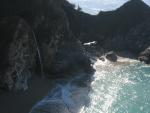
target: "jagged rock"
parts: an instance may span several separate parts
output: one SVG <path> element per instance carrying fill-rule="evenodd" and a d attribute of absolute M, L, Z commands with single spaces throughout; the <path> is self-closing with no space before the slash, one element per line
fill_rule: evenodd
<path fill-rule="evenodd" d="M 141 61 L 147 63 L 145 64 L 150 64 L 150 47 L 148 47 L 145 51 L 141 52 L 140 55 L 138 59 Z"/>
<path fill-rule="evenodd" d="M 117 57 L 116 52 L 115 54 L 112 50 L 111 52 L 106 53 L 105 57 L 109 60 L 113 62 L 116 62 L 117 61 Z"/>
<path fill-rule="evenodd" d="M 34 43 L 34 39 L 33 36 L 32 31 L 28 25 L 24 20 L 19 17 L 10 17 L 8 18 L 3 18 L 0 22 L 0 33 L 1 37 L 0 46 L 0 51 L 1 55 L 0 58 L 0 69 L 1 67 L 0 74 L 0 88 L 16 89 L 19 90 L 21 89 L 26 90 L 28 86 L 27 85 L 27 81 L 31 75 L 30 73 L 31 73 L 35 65 L 35 59 L 36 51 Z"/>

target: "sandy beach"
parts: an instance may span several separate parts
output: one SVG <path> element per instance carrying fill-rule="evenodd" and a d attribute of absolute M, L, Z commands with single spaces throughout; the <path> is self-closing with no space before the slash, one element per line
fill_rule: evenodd
<path fill-rule="evenodd" d="M 29 89 L 27 91 L 23 92 L 6 92 L 0 91 L 0 112 L 3 113 L 29 113 L 29 112 L 34 105 L 46 95 L 47 95 L 47 94 L 53 86 L 51 81 L 47 79 L 42 78 L 35 76 L 31 78 L 29 82 L 30 86 L 29 84 Z"/>

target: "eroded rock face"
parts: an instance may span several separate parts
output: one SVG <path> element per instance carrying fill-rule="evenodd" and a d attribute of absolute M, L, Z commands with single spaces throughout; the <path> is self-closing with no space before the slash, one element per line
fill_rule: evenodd
<path fill-rule="evenodd" d="M 145 64 L 150 64 L 150 47 L 148 47 L 145 51 L 141 52 L 140 55 L 138 59 L 141 61 L 147 63 Z"/>
<path fill-rule="evenodd" d="M 27 83 L 28 78 L 31 76 L 31 72 L 32 72 L 35 65 L 35 56 L 36 54 L 35 43 L 34 41 L 32 32 L 30 28 L 24 20 L 18 17 L 13 17 L 9 18 L 5 18 L 0 21 L 0 33 L 1 37 L 0 48 L 1 55 L 0 62 L 0 69 L 1 67 L 0 74 L 0 87 L 2 88 L 17 89 L 17 90 L 20 89 L 26 90 L 28 88 Z"/>

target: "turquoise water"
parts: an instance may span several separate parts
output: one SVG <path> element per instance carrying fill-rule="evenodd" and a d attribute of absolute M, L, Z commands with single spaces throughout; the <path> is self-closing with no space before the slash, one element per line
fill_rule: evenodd
<path fill-rule="evenodd" d="M 90 107 L 86 108 L 86 107 L 82 109 L 82 113 L 150 113 L 150 67 L 138 62 L 134 61 L 132 62 L 128 62 L 117 64 L 105 64 L 97 63 L 96 68 L 95 79 L 92 84 L 92 87 L 93 91 L 89 94 L 91 101 Z"/>
<path fill-rule="evenodd" d="M 94 78 L 92 82 L 87 86 L 82 87 L 73 83 L 74 80 L 80 79 L 87 75 L 82 76 L 71 80 L 71 81 L 61 84 L 60 84 L 52 91 L 41 101 L 36 105 L 33 108 L 31 113 L 45 113 L 46 112 L 41 112 L 42 111 L 47 111 L 46 113 L 101 113 L 150 113 L 150 66 L 143 64 L 133 60 L 125 59 L 127 60 L 116 63 L 105 62 L 97 61 L 94 66 L 96 70 L 95 74 L 93 76 Z M 40 112 L 39 112 L 38 108 L 40 108 Z M 56 105 L 53 107 L 51 106 Z"/>

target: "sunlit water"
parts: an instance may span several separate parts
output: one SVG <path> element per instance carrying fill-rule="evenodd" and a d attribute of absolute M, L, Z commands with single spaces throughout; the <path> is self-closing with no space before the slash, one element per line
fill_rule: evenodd
<path fill-rule="evenodd" d="M 93 80 L 89 85 L 90 86 L 82 87 L 78 86 L 73 83 L 74 80 L 77 80 L 85 76 L 85 75 L 78 77 L 75 78 L 68 82 L 59 85 L 52 91 L 41 101 L 32 109 L 31 113 L 86 113 L 150 113 L 150 66 L 143 64 L 133 60 L 128 60 L 128 59 L 123 61 L 123 60 L 119 63 L 102 62 L 98 60 L 95 64 L 94 67 L 96 70 L 95 74 L 93 75 L 94 79 Z M 54 102 L 56 106 L 62 104 L 63 108 L 58 107 L 57 109 L 62 109 L 56 112 L 55 109 L 51 111 L 49 110 L 54 108 L 55 107 L 51 108 L 50 107 Z M 42 105 L 42 111 L 43 109 L 46 111 L 40 112 L 36 109 Z M 50 105 L 49 107 L 44 107 L 47 106 Z M 44 112 L 47 111 L 49 112 Z"/>

